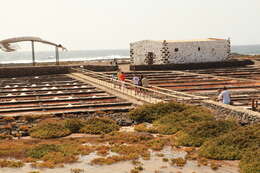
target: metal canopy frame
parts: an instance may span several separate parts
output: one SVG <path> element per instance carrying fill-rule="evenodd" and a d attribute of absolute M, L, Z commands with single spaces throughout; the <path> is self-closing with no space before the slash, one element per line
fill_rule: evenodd
<path fill-rule="evenodd" d="M 31 42 L 32 54 L 32 63 L 34 67 L 36 65 L 35 56 L 35 51 L 34 44 L 35 42 L 39 42 L 41 43 L 50 45 L 55 46 L 56 66 L 57 65 L 59 65 L 59 48 L 61 48 L 63 50 L 68 50 L 60 44 L 53 43 L 42 39 L 38 37 L 19 37 L 15 38 L 12 38 L 0 41 L 0 49 L 1 49 L 6 52 L 12 52 L 17 50 L 14 48 L 12 48 L 11 44 L 14 43 L 20 42 L 29 41 Z"/>

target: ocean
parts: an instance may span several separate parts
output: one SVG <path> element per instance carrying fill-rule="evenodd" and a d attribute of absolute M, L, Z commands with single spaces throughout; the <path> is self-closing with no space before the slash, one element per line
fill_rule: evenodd
<path fill-rule="evenodd" d="M 129 58 L 129 50 L 127 49 L 115 49 L 113 50 L 85 50 L 69 51 L 61 52 L 60 50 L 60 61 L 78 61 L 95 60 L 104 59 L 125 58 Z M 25 51 L 9 52 L 10 53 L 0 51 L 0 64 L 13 63 L 31 63 L 32 61 L 32 56 L 30 51 L 26 52 Z M 260 45 L 243 45 L 239 46 L 232 46 L 232 53 L 247 54 L 253 55 L 257 54 L 260 54 Z M 45 51 L 38 51 L 40 52 L 35 52 L 36 60 L 36 62 L 55 62 L 55 52 Z"/>

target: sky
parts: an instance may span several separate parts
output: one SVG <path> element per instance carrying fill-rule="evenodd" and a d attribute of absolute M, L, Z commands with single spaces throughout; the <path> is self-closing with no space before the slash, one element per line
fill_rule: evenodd
<path fill-rule="evenodd" d="M 232 45 L 239 45 L 260 44 L 260 0 L 0 0 L 0 41 L 9 37 L 28 36 L 38 36 L 47 40 L 62 44 L 70 50 L 116 49 L 128 49 L 131 42 L 147 39 L 154 40 L 184 40 L 214 37 L 219 38 L 226 38 L 230 37 Z M 22 43 L 25 49 L 30 48 L 29 43 Z M 49 49 L 48 46 L 39 45 L 39 49 Z"/>

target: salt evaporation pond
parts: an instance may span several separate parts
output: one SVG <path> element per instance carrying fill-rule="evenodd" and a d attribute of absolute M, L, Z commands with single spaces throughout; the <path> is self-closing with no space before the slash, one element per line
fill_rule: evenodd
<path fill-rule="evenodd" d="M 172 158 L 185 157 L 186 153 L 183 151 L 176 150 L 172 150 L 172 148 L 168 146 L 161 151 L 157 152 L 151 151 L 151 160 L 146 160 L 140 159 L 138 160 L 142 162 L 144 170 L 139 172 L 144 173 L 177 173 L 175 172 L 184 173 L 239 173 L 239 169 L 236 161 L 231 162 L 233 166 L 227 164 L 223 164 L 218 170 L 213 170 L 208 166 L 197 166 L 197 161 L 187 161 L 186 165 L 181 168 L 176 166 L 172 166 L 169 162 L 163 162 L 161 158 L 167 158 L 171 159 Z M 64 167 L 60 168 L 48 169 L 49 168 L 43 169 L 35 169 L 30 166 L 30 164 L 27 164 L 23 167 L 18 169 L 10 168 L 1 168 L 0 173 L 27 173 L 31 171 L 39 171 L 42 173 L 70 173 L 72 169 L 79 168 L 84 169 L 84 173 L 130 173 L 131 169 L 135 167 L 131 161 L 126 161 L 120 162 L 110 165 L 91 165 L 90 163 L 94 158 L 101 157 L 96 155 L 96 153 L 92 153 L 81 157 L 77 163 L 70 164 L 66 164 Z M 158 157 L 158 153 L 164 154 L 164 157 Z M 115 153 L 111 153 L 108 155 L 118 155 Z"/>

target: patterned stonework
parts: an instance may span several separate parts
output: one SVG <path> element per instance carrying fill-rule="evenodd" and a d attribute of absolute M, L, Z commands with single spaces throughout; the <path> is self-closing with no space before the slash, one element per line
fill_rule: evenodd
<path fill-rule="evenodd" d="M 130 63 L 133 64 L 134 62 L 134 50 L 132 49 L 130 49 Z"/>
<path fill-rule="evenodd" d="M 205 39 L 203 40 L 181 41 L 155 41 L 147 40 L 135 42 L 130 44 L 130 55 L 131 63 L 135 65 L 143 65 L 148 64 L 148 59 L 147 57 L 148 53 L 153 54 L 153 64 L 167 64 L 172 63 L 177 64 L 190 63 L 213 62 L 217 62 L 224 61 L 229 59 L 230 51 L 230 40 L 218 39 Z"/>

